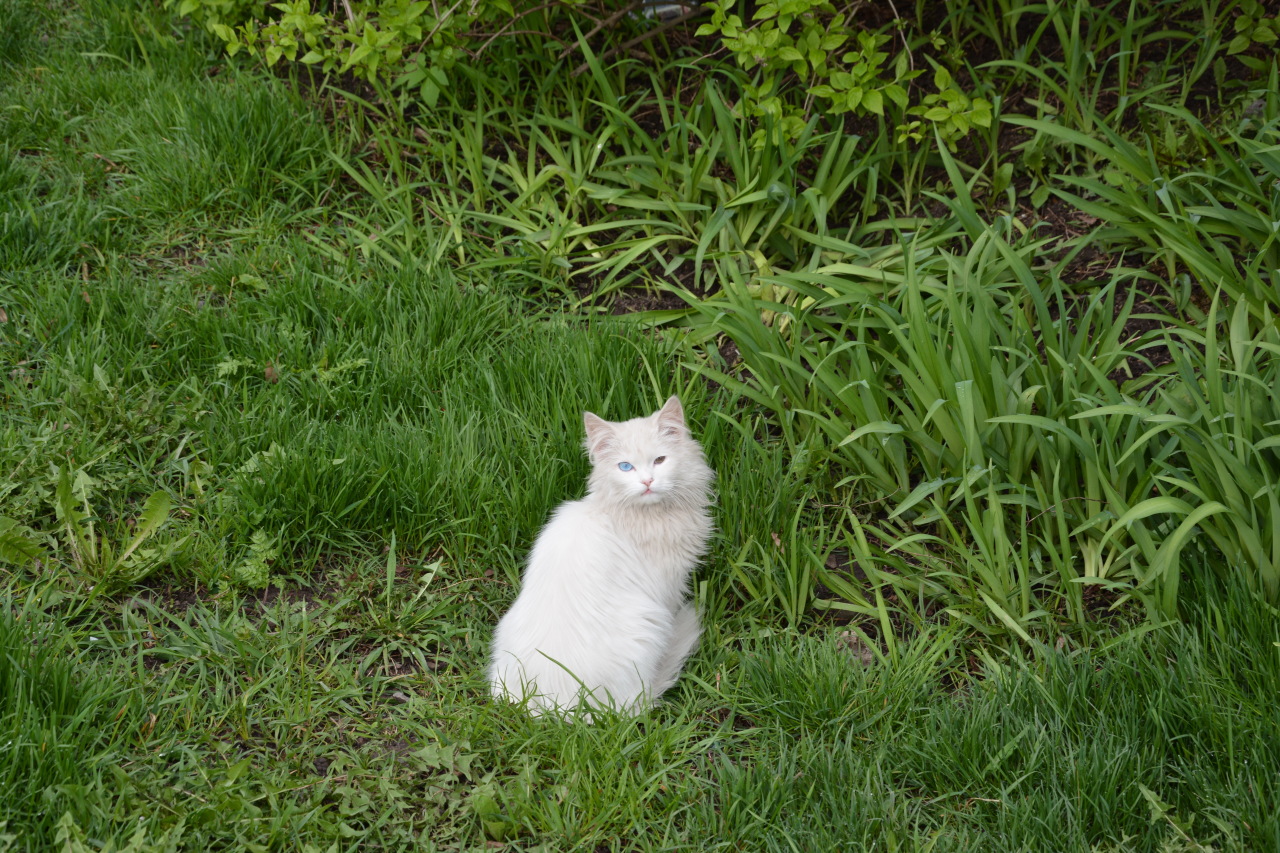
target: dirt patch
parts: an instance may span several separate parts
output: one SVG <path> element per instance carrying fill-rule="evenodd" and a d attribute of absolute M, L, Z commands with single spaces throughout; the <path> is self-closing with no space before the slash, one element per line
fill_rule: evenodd
<path fill-rule="evenodd" d="M 179 585 L 171 581 L 153 585 L 145 583 L 132 595 L 126 607 L 139 603 L 149 604 L 160 610 L 170 614 L 181 615 L 197 604 L 217 597 L 212 591 L 197 582 L 194 586 Z"/>
<path fill-rule="evenodd" d="M 295 586 L 281 586 L 273 583 L 262 589 L 247 593 L 241 599 L 241 609 L 244 614 L 250 616 L 261 616 L 282 602 L 289 604 L 303 603 L 309 608 L 328 605 L 336 599 L 344 584 L 336 574 L 319 571 L 314 574 L 314 581 L 305 585 Z"/>
<path fill-rule="evenodd" d="M 609 312 L 614 315 L 621 315 L 659 310 L 678 310 L 688 307 L 688 303 L 673 292 L 651 288 L 629 288 L 616 294 Z"/>

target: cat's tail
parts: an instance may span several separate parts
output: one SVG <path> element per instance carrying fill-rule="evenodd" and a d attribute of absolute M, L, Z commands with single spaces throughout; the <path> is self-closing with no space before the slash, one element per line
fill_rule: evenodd
<path fill-rule="evenodd" d="M 672 634 L 665 653 L 658 663 L 649 692 L 652 700 L 656 702 L 659 696 L 674 684 L 680 673 L 686 660 L 697 647 L 701 631 L 701 626 L 697 612 L 692 602 L 686 602 L 677 610 L 674 618 Z"/>

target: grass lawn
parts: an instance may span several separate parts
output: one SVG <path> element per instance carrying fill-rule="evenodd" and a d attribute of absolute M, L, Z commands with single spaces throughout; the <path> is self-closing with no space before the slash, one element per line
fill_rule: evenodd
<path fill-rule="evenodd" d="M 394 219 L 404 198 L 378 169 L 410 179 L 414 161 L 370 152 L 392 132 L 328 113 L 280 78 L 226 59 L 216 42 L 162 10 L 98 1 L 0 0 L 0 602 L 0 851 L 347 850 L 1280 850 L 1280 614 L 1262 582 L 1221 570 L 1226 538 L 1186 547 L 1175 613 L 1161 608 L 1170 588 L 1126 585 L 1148 568 L 1143 536 L 1084 527 L 1099 560 L 1120 560 L 1104 603 L 1133 599 L 1110 615 L 1052 562 L 1078 540 L 1045 538 L 1045 554 L 987 526 L 1001 485 L 952 479 L 902 510 L 848 521 L 855 488 L 894 481 L 893 464 L 807 423 L 801 389 L 784 400 L 762 365 L 822 361 L 804 352 L 855 333 L 794 312 L 813 332 L 770 361 L 764 339 L 801 300 L 726 287 L 699 308 L 649 315 L 681 332 L 565 305 L 582 295 L 538 252 L 485 255 L 492 242 L 451 243 L 450 228 Z M 553 507 L 583 491 L 582 410 L 618 420 L 647 412 L 677 392 L 718 476 L 717 539 L 694 584 L 706 631 L 680 682 L 653 712 L 586 725 L 529 718 L 488 698 L 483 672 L 492 626 L 516 593 L 523 556 Z M 1002 255 L 964 193 L 950 200 L 951 231 L 978 245 L 963 256 L 928 248 L 865 261 L 932 287 L 1016 272 L 1044 246 L 1012 239 Z M 1127 313 L 1063 332 L 1062 351 L 1116 362 L 1059 388 L 1064 424 L 1072 400 L 1115 406 L 1105 375 L 1145 348 L 1127 335 Z M 1006 308 L 996 295 L 936 311 L 905 290 L 893 325 L 927 374 L 959 363 L 930 360 L 930 329 L 979 328 Z M 1236 370 L 1275 314 L 1245 289 L 1221 309 L 1231 324 L 1217 342 L 1202 309 L 1190 351 L 1232 350 Z M 904 512 L 939 544 L 911 561 L 884 547 Z M 1092 471 L 1130 477 L 1124 437 L 1100 429 Z M 1172 446 L 1160 445 L 1133 475 L 1138 491 L 1175 478 Z M 1150 510 L 1152 557 L 1178 559 L 1158 546 L 1189 531 Z M 920 509 L 950 513 L 941 495 L 954 488 L 951 519 L 974 534 L 949 541 Z M 598 290 L 657 300 L 601 267 L 590 272 Z M 933 409 L 909 453 L 960 469 L 928 436 Z M 475 206 L 469 227 L 524 227 Z M 1011 576 L 1000 607 L 982 568 Z M 753 373 L 735 373 L 721 334 L 728 334 Z M 973 346 L 1037 349 L 1012 333 Z M 498 196 L 520 165 L 487 175 Z M 833 299 L 815 266 L 810 297 Z M 891 350 L 888 323 L 863 327 Z M 1086 193 L 1099 219 L 1109 196 Z M 1275 427 L 1258 401 L 1258 430 Z M 447 204 L 439 184 L 421 195 Z M 1047 470 L 1027 462 L 1028 483 Z"/>

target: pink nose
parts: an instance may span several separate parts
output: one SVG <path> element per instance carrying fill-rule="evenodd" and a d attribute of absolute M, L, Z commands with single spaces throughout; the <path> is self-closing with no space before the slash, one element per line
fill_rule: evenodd
<path fill-rule="evenodd" d="M 649 477 L 641 480 L 642 484 L 646 486 L 646 487 L 650 486 L 653 482 L 654 477 Z"/>

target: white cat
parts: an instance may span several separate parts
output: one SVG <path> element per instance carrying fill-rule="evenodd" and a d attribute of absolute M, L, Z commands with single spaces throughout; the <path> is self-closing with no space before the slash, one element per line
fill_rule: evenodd
<path fill-rule="evenodd" d="M 561 504 L 539 536 L 530 555 L 520 594 L 496 627 L 488 678 L 495 697 L 527 701 L 534 715 L 557 708 L 572 709 L 585 697 L 590 705 L 634 713 L 649 706 L 676 681 L 684 662 L 697 645 L 701 628 L 695 607 L 686 598 L 689 575 L 706 548 L 712 529 L 709 507 L 713 473 L 686 425 L 680 400 L 673 395 L 656 414 L 613 424 L 585 412 L 586 446 L 592 465 L 586 498 Z"/>

